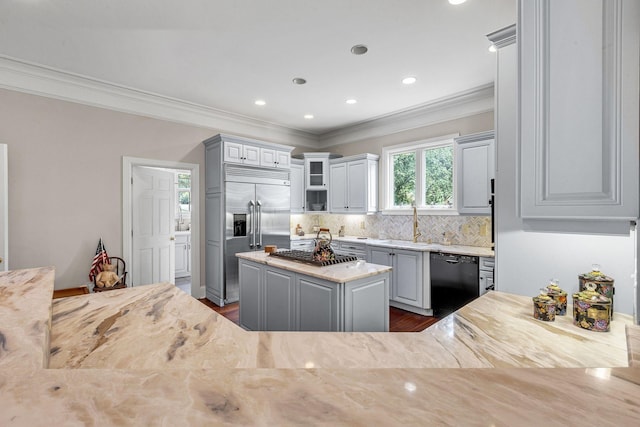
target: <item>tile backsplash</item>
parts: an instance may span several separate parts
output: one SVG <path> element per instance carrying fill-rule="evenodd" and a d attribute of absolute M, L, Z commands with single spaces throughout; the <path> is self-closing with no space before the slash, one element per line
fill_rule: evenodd
<path fill-rule="evenodd" d="M 345 235 L 351 236 L 405 240 L 413 240 L 413 217 L 409 215 L 383 215 L 378 213 L 373 215 L 308 214 L 291 214 L 291 231 L 293 235 L 296 227 L 299 223 L 306 235 L 314 235 L 313 230 L 314 224 L 329 229 L 336 237 L 341 226 L 345 226 Z M 472 246 L 491 247 L 491 219 L 486 216 L 444 216 L 424 215 L 418 217 L 419 231 L 422 235 L 417 240 L 421 242 L 439 243 L 443 241 L 443 232 L 452 244 Z"/>

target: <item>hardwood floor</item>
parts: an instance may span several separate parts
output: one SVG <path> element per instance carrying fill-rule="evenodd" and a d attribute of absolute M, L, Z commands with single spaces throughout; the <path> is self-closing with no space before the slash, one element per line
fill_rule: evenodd
<path fill-rule="evenodd" d="M 435 317 L 424 316 L 392 307 L 390 307 L 389 320 L 389 328 L 390 332 L 420 332 L 440 320 Z M 199 300 L 199 301 L 233 322 L 239 325 L 239 307 L 238 303 L 232 303 L 220 308 L 205 298 Z"/>

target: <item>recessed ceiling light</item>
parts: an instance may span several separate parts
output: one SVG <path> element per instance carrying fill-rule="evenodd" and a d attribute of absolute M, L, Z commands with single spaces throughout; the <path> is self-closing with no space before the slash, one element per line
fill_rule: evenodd
<path fill-rule="evenodd" d="M 307 83 L 306 79 L 299 77 L 297 77 L 292 79 L 292 82 L 297 85 L 303 85 Z"/>
<path fill-rule="evenodd" d="M 255 105 L 262 106 L 266 105 L 266 102 L 264 100 L 260 99 L 256 100 L 254 102 Z"/>
<path fill-rule="evenodd" d="M 364 45 L 360 44 L 358 45 L 354 45 L 351 49 L 351 53 L 355 55 L 362 55 L 368 52 L 368 48 Z"/>
<path fill-rule="evenodd" d="M 491 44 L 488 49 L 491 52 L 497 52 L 497 49 L 495 45 L 493 44 Z"/>
<path fill-rule="evenodd" d="M 467 0 L 448 0 L 450 4 L 454 5 L 458 5 L 463 3 Z"/>
<path fill-rule="evenodd" d="M 406 85 L 410 85 L 415 83 L 417 81 L 416 77 L 406 77 L 402 79 L 402 83 Z"/>
<path fill-rule="evenodd" d="M 357 100 L 355 99 L 347 99 L 346 102 L 348 104 L 356 104 L 357 102 Z"/>
<path fill-rule="evenodd" d="M 311 114 L 305 114 L 304 117 L 306 119 L 312 119 L 315 117 Z"/>

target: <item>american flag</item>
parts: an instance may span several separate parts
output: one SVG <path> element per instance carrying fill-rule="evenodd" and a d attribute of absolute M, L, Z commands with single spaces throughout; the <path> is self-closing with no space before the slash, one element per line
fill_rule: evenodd
<path fill-rule="evenodd" d="M 101 238 L 100 239 L 92 263 L 89 274 L 89 280 L 93 281 L 96 276 L 102 271 L 102 263 L 109 263 L 109 258 Z"/>

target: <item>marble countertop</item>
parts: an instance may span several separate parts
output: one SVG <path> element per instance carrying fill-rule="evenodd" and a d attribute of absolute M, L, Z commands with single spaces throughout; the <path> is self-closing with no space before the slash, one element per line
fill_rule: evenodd
<path fill-rule="evenodd" d="M 35 348 L 27 340 L 0 344 L 0 425 L 30 426 L 67 425 L 416 425 L 559 425 L 582 425 L 596 421 L 599 426 L 636 425 L 640 415 L 640 368 L 626 367 L 637 359 L 640 328 L 631 325 L 629 316 L 616 316 L 610 333 L 591 332 L 572 326 L 570 318 L 560 317 L 553 323 L 533 320 L 529 298 L 492 291 L 420 333 L 302 333 L 245 331 L 168 283 L 58 299 L 51 302 L 53 270 L 40 272 L 0 273 L 0 331 L 20 306 L 23 334 L 45 340 L 44 333 L 31 331 L 32 324 L 41 324 L 43 311 L 51 314 L 51 354 L 48 369 L 9 355 Z M 42 297 L 24 298 L 24 294 L 34 291 L 50 298 L 45 304 Z"/>
<path fill-rule="evenodd" d="M 627 367 L 628 363 L 625 326 L 631 323 L 630 316 L 616 314 L 609 333 L 598 333 L 573 326 L 571 316 L 558 316 L 555 322 L 544 322 L 533 319 L 531 298 L 491 291 L 421 333 L 320 333 L 298 332 L 249 332 L 214 312 L 170 284 L 159 284 L 128 289 L 54 300 L 50 364 L 51 368 L 134 368 L 138 369 L 187 368 L 449 368 L 544 367 L 555 368 Z"/>
<path fill-rule="evenodd" d="M 490 248 L 484 247 L 457 245 L 446 245 L 433 243 L 421 242 L 414 243 L 410 241 L 386 239 L 368 238 L 361 238 L 353 236 L 349 236 L 339 237 L 333 236 L 333 240 L 356 243 L 389 248 L 415 250 L 427 252 L 441 252 L 472 256 L 493 257 L 495 252 Z M 300 236 L 292 235 L 290 240 L 307 240 L 314 239 L 315 235 L 310 235 Z"/>
<path fill-rule="evenodd" d="M 51 300 L 53 295 L 55 270 L 51 267 L 33 269 L 19 270 L 0 273 L 0 369 L 4 367 L 21 367 L 40 368 L 48 366 L 49 356 L 49 346 L 51 323 Z"/>
<path fill-rule="evenodd" d="M 372 276 L 391 271 L 391 267 L 363 262 L 365 261 L 343 263 L 321 267 L 271 256 L 264 252 L 255 251 L 251 252 L 236 253 L 236 257 L 247 260 L 283 269 L 289 271 L 303 274 L 336 283 L 344 283 Z"/>

